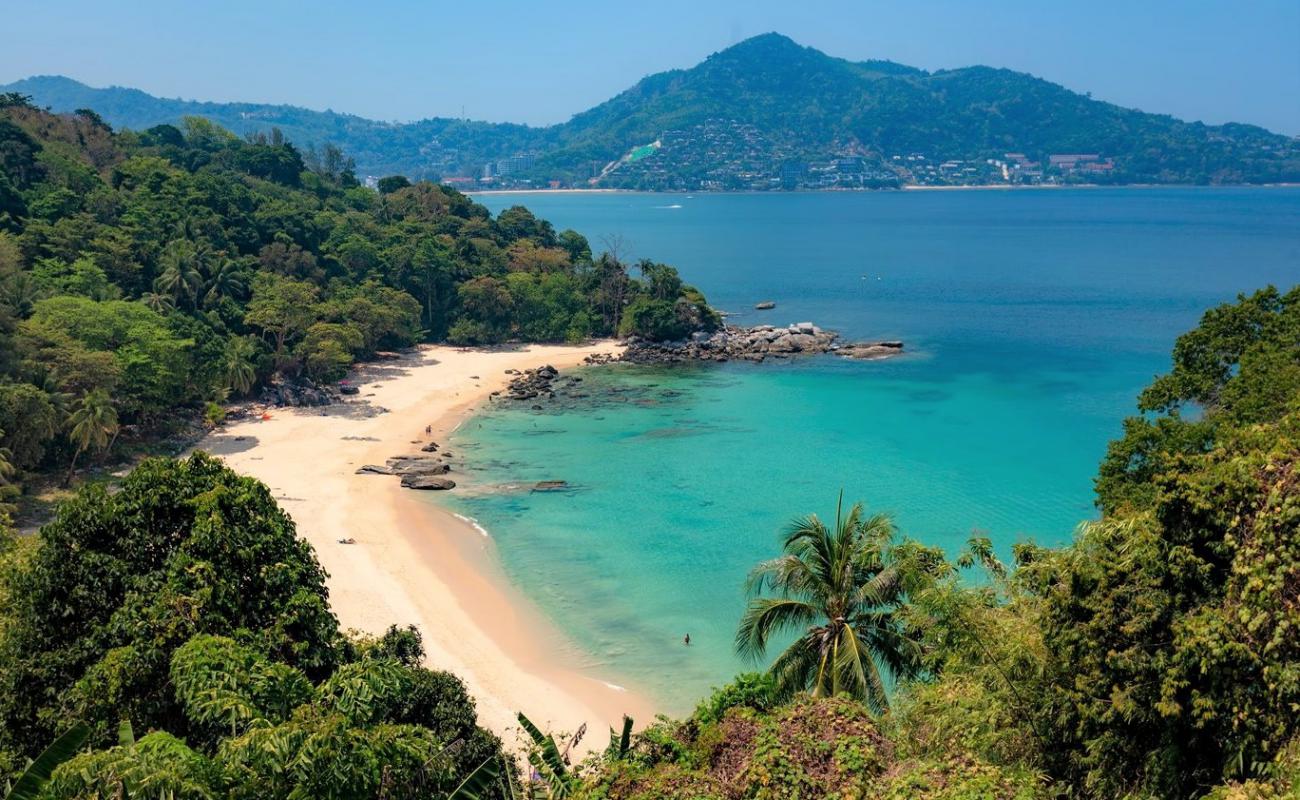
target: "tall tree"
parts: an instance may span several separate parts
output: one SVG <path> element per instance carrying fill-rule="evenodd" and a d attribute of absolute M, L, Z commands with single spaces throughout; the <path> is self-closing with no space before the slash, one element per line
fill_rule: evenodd
<path fill-rule="evenodd" d="M 256 370 L 254 362 L 257 351 L 256 342 L 247 336 L 230 339 L 226 346 L 222 368 L 224 375 L 225 386 L 236 395 L 243 395 L 251 390 L 256 380 Z"/>
<path fill-rule="evenodd" d="M 94 390 L 83 397 L 68 419 L 69 437 L 75 448 L 64 484 L 70 483 L 79 457 L 88 450 L 99 451 L 106 449 L 119 430 L 117 413 L 107 392 L 103 390 Z"/>
<path fill-rule="evenodd" d="M 866 515 L 860 503 L 843 513 L 842 502 L 837 508 L 835 524 L 829 528 L 816 514 L 794 520 L 783 538 L 783 555 L 755 566 L 748 579 L 747 590 L 753 595 L 736 633 L 736 649 L 743 657 L 763 658 L 773 635 L 787 631 L 802 631 L 801 635 L 780 654 L 770 666 L 778 697 L 788 697 L 805 690 L 816 696 L 852 695 L 879 712 L 889 707 L 885 677 L 902 678 L 912 676 L 920 666 L 920 645 L 901 617 L 911 565 L 897 555 L 892 543 L 896 528 L 887 515 Z"/>
<path fill-rule="evenodd" d="M 194 307 L 204 282 L 204 274 L 212 257 L 210 248 L 203 242 L 196 243 L 183 239 L 177 239 L 168 244 L 160 260 L 162 270 L 155 282 L 156 291 L 171 298 L 176 306 Z"/>

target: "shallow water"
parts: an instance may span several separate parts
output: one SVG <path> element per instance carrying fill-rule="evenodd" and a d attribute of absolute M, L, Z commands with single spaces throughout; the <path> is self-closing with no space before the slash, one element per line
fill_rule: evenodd
<path fill-rule="evenodd" d="M 461 513 L 477 518 L 496 540 L 506 572 L 587 652 L 596 674 L 651 694 L 669 711 L 685 712 L 701 694 L 745 666 L 731 652 L 744 575 L 756 561 L 776 554 L 778 532 L 792 517 L 814 511 L 831 516 L 838 493 L 894 515 L 903 533 L 953 550 L 980 529 L 1005 553 L 1020 538 L 1060 544 L 1092 510 L 1091 480 L 1099 459 L 1142 386 L 1166 367 L 1173 339 L 1211 305 L 1270 282 L 1288 286 L 1300 281 L 1300 191 L 1283 188 L 756 195 L 541 195 L 480 197 L 494 211 L 522 202 L 557 225 L 586 233 L 599 251 L 601 237 L 621 234 L 625 257 L 651 256 L 675 265 L 739 323 L 813 321 L 855 337 L 905 339 L 910 356 L 869 364 L 825 357 L 789 363 L 673 369 L 618 367 L 583 371 L 590 399 L 561 410 L 493 409 L 476 415 L 455 437 L 474 467 L 467 490 L 447 500 Z M 473 491 L 549 479 L 569 480 L 570 492 Z M 773 313 L 746 310 L 766 298 L 779 303 Z"/>

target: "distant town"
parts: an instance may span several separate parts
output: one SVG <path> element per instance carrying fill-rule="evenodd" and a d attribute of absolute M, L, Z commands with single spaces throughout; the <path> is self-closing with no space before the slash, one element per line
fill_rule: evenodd
<path fill-rule="evenodd" d="M 850 144 L 837 153 L 804 154 L 795 143 L 776 142 L 753 125 L 725 120 L 712 120 L 690 128 L 663 131 L 655 141 L 630 149 L 621 159 L 603 164 L 592 162 L 588 177 L 548 177 L 540 152 L 523 152 L 482 164 L 476 175 L 444 174 L 436 176 L 440 182 L 465 190 L 499 190 L 611 188 L 656 191 L 731 191 L 880 189 L 918 187 L 1069 185 L 1105 182 L 1116 167 L 1113 159 L 1101 153 L 1053 153 L 1035 157 L 1023 152 L 1007 152 L 983 158 L 952 158 L 945 154 L 925 152 L 881 153 Z M 454 172 L 457 154 L 454 150 L 440 150 L 435 141 L 425 151 L 440 156 L 441 165 Z M 366 182 L 377 186 L 378 176 L 370 176 Z"/>

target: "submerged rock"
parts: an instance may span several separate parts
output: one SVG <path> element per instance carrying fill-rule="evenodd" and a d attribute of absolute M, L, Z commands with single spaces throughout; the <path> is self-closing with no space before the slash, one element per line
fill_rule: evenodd
<path fill-rule="evenodd" d="M 849 358 L 871 360 L 891 357 L 901 354 L 903 347 L 903 343 L 899 341 L 884 341 L 872 343 L 862 343 L 844 346 L 837 351 L 839 355 Z"/>
<path fill-rule="evenodd" d="M 405 488 L 420 490 L 448 490 L 454 488 L 456 484 L 452 479 L 428 475 L 404 475 L 401 480 L 401 485 Z"/>

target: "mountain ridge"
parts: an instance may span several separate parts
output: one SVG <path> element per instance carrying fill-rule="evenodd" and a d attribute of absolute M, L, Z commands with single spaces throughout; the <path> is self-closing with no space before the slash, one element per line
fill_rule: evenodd
<path fill-rule="evenodd" d="M 773 31 L 711 54 L 693 67 L 650 74 L 627 89 L 561 123 L 543 127 L 432 117 L 405 123 L 377 121 L 333 110 L 317 111 L 286 104 L 226 103 L 161 98 L 127 87 L 92 88 L 65 76 L 33 76 L 0 88 L 23 93 L 61 113 L 91 107 L 114 126 L 138 129 L 177 122 L 186 115 L 204 116 L 243 136 L 276 127 L 301 148 L 337 145 L 355 158 L 361 172 L 377 175 L 397 173 L 485 185 L 599 185 L 657 189 L 759 188 L 964 182 L 1263 183 L 1300 180 L 1299 141 L 1244 122 L 1213 126 L 1129 109 L 1080 94 L 1034 75 L 983 65 L 931 71 L 883 60 L 853 61 L 828 55 Z M 1083 154 L 1097 157 L 1063 170 L 1049 155 Z"/>

